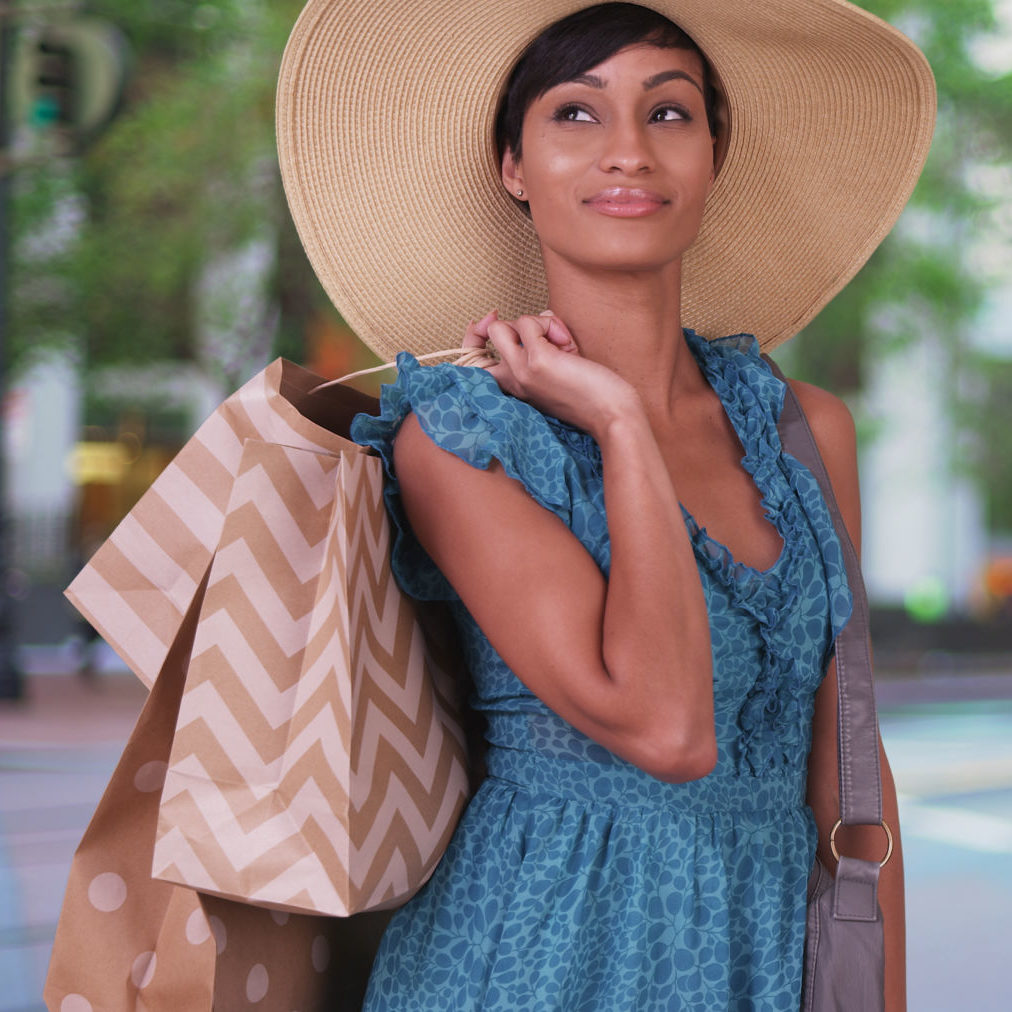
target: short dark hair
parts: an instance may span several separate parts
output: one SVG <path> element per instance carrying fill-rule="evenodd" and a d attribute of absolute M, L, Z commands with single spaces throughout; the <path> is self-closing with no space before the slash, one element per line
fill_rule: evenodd
<path fill-rule="evenodd" d="M 641 43 L 696 52 L 702 60 L 704 71 L 704 93 L 707 119 L 711 134 L 716 136 L 717 93 L 712 81 L 712 74 L 705 56 L 691 37 L 675 24 L 654 10 L 633 3 L 604 3 L 580 10 L 550 25 L 527 46 L 513 69 L 497 114 L 495 138 L 500 159 L 508 149 L 520 158 L 523 120 L 530 105 L 552 88 L 586 72 L 628 46 Z"/>

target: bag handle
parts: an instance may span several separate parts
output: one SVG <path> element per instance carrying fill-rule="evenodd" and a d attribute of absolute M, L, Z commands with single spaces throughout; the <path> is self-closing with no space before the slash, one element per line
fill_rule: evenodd
<path fill-rule="evenodd" d="M 773 360 L 763 355 L 773 374 L 784 383 L 784 401 L 778 427 L 783 448 L 811 471 L 821 489 L 842 549 L 848 582 L 853 598 L 853 610 L 850 620 L 836 638 L 835 649 L 838 690 L 838 720 L 840 819 L 843 825 L 882 825 L 889 838 L 889 858 L 892 848 L 891 834 L 882 819 L 882 797 L 878 725 L 871 668 L 868 601 L 858 558 L 837 504 L 825 466 L 810 427 L 797 398 L 782 372 Z M 835 854 L 835 826 L 833 840 Z"/>
<path fill-rule="evenodd" d="M 434 361 L 438 359 L 453 359 L 453 365 L 487 368 L 498 364 L 499 358 L 491 345 L 487 344 L 485 348 L 460 348 L 446 349 L 416 356 L 416 361 L 421 362 Z M 355 371 L 317 385 L 311 392 L 315 393 L 339 384 L 343 384 L 348 380 L 397 368 L 397 361 L 389 361 L 380 365 Z"/>

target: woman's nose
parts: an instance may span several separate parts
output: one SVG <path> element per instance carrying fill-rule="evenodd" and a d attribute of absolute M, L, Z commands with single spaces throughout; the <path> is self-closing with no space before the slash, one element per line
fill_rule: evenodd
<path fill-rule="evenodd" d="M 604 145 L 601 155 L 601 167 L 605 172 L 620 171 L 630 176 L 650 170 L 652 166 L 652 158 L 646 132 L 640 123 L 618 121 L 608 126 L 604 133 Z"/>

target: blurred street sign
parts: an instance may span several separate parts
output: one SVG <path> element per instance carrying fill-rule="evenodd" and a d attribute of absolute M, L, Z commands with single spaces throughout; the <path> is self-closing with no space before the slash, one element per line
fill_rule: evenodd
<path fill-rule="evenodd" d="M 71 15 L 68 19 L 44 23 L 27 22 L 17 27 L 8 78 L 9 112 L 15 157 L 20 149 L 28 148 L 28 154 L 40 154 L 39 148 L 51 148 L 52 153 L 69 153 L 79 150 L 98 134 L 114 115 L 121 99 L 126 81 L 128 47 L 122 34 L 114 25 L 99 19 Z"/>

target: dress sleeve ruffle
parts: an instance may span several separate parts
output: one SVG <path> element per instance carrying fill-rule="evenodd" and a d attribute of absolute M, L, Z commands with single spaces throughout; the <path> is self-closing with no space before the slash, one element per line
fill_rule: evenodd
<path fill-rule="evenodd" d="M 393 529 L 391 568 L 403 591 L 420 600 L 459 600 L 454 590 L 416 539 L 405 514 L 393 462 L 393 443 L 401 424 L 412 411 L 426 434 L 439 446 L 474 467 L 486 470 L 496 458 L 510 477 L 521 482 L 534 500 L 570 525 L 575 491 L 581 481 L 571 454 L 565 450 L 549 420 L 530 405 L 501 392 L 494 378 L 483 369 L 446 364 L 422 367 L 409 352 L 397 356 L 398 375 L 395 383 L 382 387 L 379 416 L 358 414 L 352 422 L 351 437 L 358 444 L 371 447 L 383 460 L 386 475 L 385 498 Z"/>

